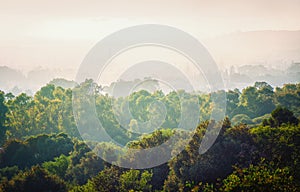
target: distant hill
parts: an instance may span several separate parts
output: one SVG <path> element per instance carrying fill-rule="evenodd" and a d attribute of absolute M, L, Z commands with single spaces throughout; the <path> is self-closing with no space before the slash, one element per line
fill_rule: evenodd
<path fill-rule="evenodd" d="M 26 77 L 21 71 L 19 71 L 6 66 L 0 66 L 0 90 L 2 90 L 6 92 L 11 92 L 15 95 L 17 95 L 22 92 L 24 92 L 30 95 L 32 95 L 39 89 L 43 86 L 50 82 L 51 83 L 57 86 L 60 86 L 66 88 L 70 88 L 74 87 L 75 83 L 74 81 L 70 81 L 63 78 L 58 78 L 62 76 L 63 75 L 56 74 L 54 70 L 44 69 L 36 69 L 31 71 L 30 70 Z"/>
<path fill-rule="evenodd" d="M 204 44 L 209 50 L 212 55 L 219 64 L 225 64 L 227 67 L 233 65 L 235 66 L 259 64 L 264 65 L 269 67 L 274 66 L 281 68 L 286 68 L 290 63 L 300 61 L 300 31 L 251 31 L 247 32 L 238 32 L 204 40 Z"/>
<path fill-rule="evenodd" d="M 25 84 L 26 84 L 26 78 L 20 71 L 12 69 L 6 66 L 0 66 L 0 88 L 5 91 L 7 91 L 13 88 L 17 85 L 22 86 Z"/>
<path fill-rule="evenodd" d="M 274 86 L 280 86 L 285 83 L 294 83 L 300 81 L 300 31 L 250 31 L 248 32 L 238 32 L 220 36 L 215 38 L 205 39 L 201 41 L 216 61 L 218 65 L 222 67 L 222 72 L 228 88 L 233 88 L 237 87 L 242 88 L 252 84 L 256 81 L 265 81 Z M 75 76 L 76 69 L 64 70 L 46 69 L 40 68 L 29 71 L 26 75 L 20 71 L 4 66 L 0 66 L 0 88 L 6 92 L 11 91 L 19 92 L 28 90 L 33 93 L 48 82 L 54 79 L 71 77 Z M 173 82 L 175 87 L 182 89 L 189 90 L 187 81 L 178 69 L 177 71 L 172 67 L 159 63 L 155 65 L 155 63 L 151 64 L 146 63 L 135 67 L 123 74 L 121 78 L 124 82 L 118 82 L 117 85 L 128 84 L 135 79 L 142 79 L 146 77 L 162 79 L 166 82 Z M 73 86 L 68 82 L 62 82 L 56 81 L 55 83 L 61 86 Z M 234 65 L 235 71 L 229 68 Z M 187 71 L 189 70 L 187 65 Z"/>
<path fill-rule="evenodd" d="M 48 83 L 51 84 L 52 84 L 56 86 L 59 86 L 66 89 L 69 88 L 73 88 L 78 84 L 74 81 L 70 81 L 62 78 L 57 78 L 52 80 Z"/>
<path fill-rule="evenodd" d="M 252 84 L 257 81 L 263 81 L 267 82 L 273 86 L 282 86 L 283 84 L 290 83 L 296 83 L 300 82 L 300 63 L 293 63 L 289 65 L 289 66 L 286 70 L 282 70 L 271 68 L 266 67 L 262 65 L 246 65 L 234 68 L 234 71 L 233 69 L 224 73 L 224 78 L 226 82 L 227 86 L 227 88 L 243 88 Z"/>

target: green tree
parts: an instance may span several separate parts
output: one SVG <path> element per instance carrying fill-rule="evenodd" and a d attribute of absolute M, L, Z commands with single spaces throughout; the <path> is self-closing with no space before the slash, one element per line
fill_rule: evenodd
<path fill-rule="evenodd" d="M 119 177 L 121 173 L 117 168 L 112 166 L 112 167 L 104 169 L 103 171 L 99 172 L 99 174 L 91 179 L 92 184 L 94 189 L 93 190 L 97 192 L 104 192 L 119 191 Z"/>
<path fill-rule="evenodd" d="M 286 108 L 287 108 L 292 111 L 297 115 L 295 116 L 300 116 L 300 107 L 299 109 L 300 101 L 300 83 L 296 83 L 298 84 L 285 84 L 282 88 L 278 87 L 275 89 L 275 93 L 277 104 Z"/>
<path fill-rule="evenodd" d="M 274 164 L 260 164 L 255 166 L 251 165 L 247 168 L 242 169 L 238 168 L 231 174 L 227 178 L 222 181 L 223 185 L 220 191 L 228 192 L 249 191 L 290 191 L 297 191 L 297 187 L 293 180 L 293 178 L 290 174 L 288 168 L 273 168 Z"/>
<path fill-rule="evenodd" d="M 177 182 L 177 184 L 183 186 L 187 182 L 193 181 L 193 182 L 197 183 L 201 181 L 204 182 L 216 182 L 216 178 L 223 178 L 232 171 L 232 165 L 238 162 L 238 155 L 241 151 L 240 143 L 231 139 L 231 137 L 226 134 L 226 131 L 221 130 L 219 135 L 217 139 L 211 148 L 205 153 L 200 155 L 199 153 L 199 149 L 202 139 L 209 139 L 209 136 L 204 136 L 206 130 L 208 126 L 212 126 L 212 130 L 213 128 L 220 125 L 213 121 L 209 122 L 207 121 L 200 124 L 197 128 L 193 138 L 181 153 L 174 158 L 169 162 L 170 167 L 170 171 L 173 175 L 167 178 Z M 227 123 L 219 122 L 223 124 L 223 129 L 230 129 Z M 173 186 L 173 182 L 167 181 L 164 183 Z"/>
<path fill-rule="evenodd" d="M 242 113 L 247 115 L 251 118 L 253 118 L 261 116 L 271 112 L 275 108 L 274 99 L 275 101 L 275 96 L 273 90 L 273 88 L 268 84 L 264 82 L 256 82 L 254 86 L 246 87 L 248 88 L 243 89 L 242 93 L 240 97 L 240 102 L 238 107 L 234 111 L 232 115 L 234 115 Z"/>
<path fill-rule="evenodd" d="M 300 162 L 300 145 L 299 141 L 300 135 L 300 126 L 283 125 L 279 127 L 272 127 L 268 126 L 262 127 L 255 127 L 250 130 L 251 134 L 255 141 L 255 144 L 260 155 L 260 156 L 265 158 L 266 160 L 275 162 L 277 166 L 285 167 L 289 167 L 290 171 L 293 175 L 296 181 L 300 182 L 300 169 L 297 162 Z"/>
<path fill-rule="evenodd" d="M 5 126 L 6 118 L 7 120 L 6 115 L 7 111 L 8 113 L 8 108 L 5 104 L 5 101 L 4 92 L 0 91 L 0 146 L 3 145 L 4 142 L 6 138 L 5 134 L 6 132 L 7 127 Z"/>
<path fill-rule="evenodd" d="M 30 114 L 32 110 L 32 98 L 28 96 L 24 93 L 23 93 L 11 100 L 8 105 L 9 111 L 7 115 L 7 125 L 9 128 L 7 137 L 19 138 L 21 140 L 22 136 L 29 135 L 25 133 L 27 133 L 31 125 L 31 119 L 35 116 L 32 114 Z"/>
<path fill-rule="evenodd" d="M 28 168 L 33 165 L 43 163 L 43 162 L 53 160 L 53 158 L 62 155 L 60 154 L 68 155 L 71 150 L 72 150 L 73 144 L 72 140 L 65 134 L 61 134 L 43 135 L 39 135 L 30 137 L 24 141 L 14 139 L 7 141 L 4 145 L 4 152 L 1 156 L 1 162 L 0 167 L 11 166 L 17 165 L 22 169 L 26 167 Z"/>
<path fill-rule="evenodd" d="M 19 192 L 29 192 L 27 191 L 36 192 L 46 192 L 50 191 L 63 192 L 67 191 L 67 188 L 65 183 L 57 177 L 52 175 L 50 175 L 44 170 L 38 166 L 34 166 L 36 167 L 33 167 L 29 170 L 23 173 L 21 173 L 16 176 L 11 180 L 3 183 L 0 187 L 0 190 L 4 192 L 18 191 Z"/>
<path fill-rule="evenodd" d="M 120 191 L 126 192 L 127 191 L 151 191 L 152 185 L 151 187 L 150 180 L 151 182 L 152 173 L 151 173 L 147 171 L 131 170 L 129 170 L 125 172 L 120 176 Z"/>
<path fill-rule="evenodd" d="M 15 175 L 19 173 L 20 170 L 19 170 L 17 166 L 10 166 L 12 167 L 7 167 L 0 169 L 0 183 L 1 183 L 8 180 L 12 179 Z"/>
<path fill-rule="evenodd" d="M 271 115 L 274 121 L 276 126 L 280 126 L 284 123 L 289 124 L 296 125 L 300 122 L 299 121 L 294 115 L 293 112 L 283 107 L 278 107 L 273 111 L 272 111 Z"/>
<path fill-rule="evenodd" d="M 231 120 L 234 125 L 237 125 L 241 123 L 247 124 L 251 124 L 253 123 L 250 117 L 245 114 L 237 114 L 239 115 L 235 115 Z"/>
<path fill-rule="evenodd" d="M 69 165 L 69 161 L 68 157 L 64 155 L 60 155 L 59 157 L 54 158 L 54 161 L 52 161 L 44 162 L 42 165 L 43 168 L 47 170 L 51 174 L 59 176 L 60 178 L 64 178 Z"/>
<path fill-rule="evenodd" d="M 80 162 L 77 164 L 69 167 L 66 174 L 66 179 L 78 184 L 81 185 L 87 182 L 88 180 L 89 179 L 96 175 L 101 171 L 102 171 L 104 167 L 103 160 L 93 152 L 91 151 L 86 153 L 85 153 L 83 157 L 81 157 Z"/>
<path fill-rule="evenodd" d="M 232 114 L 237 107 L 238 107 L 239 101 L 239 97 L 241 93 L 239 93 L 241 92 L 237 89 L 233 91 L 229 90 L 226 94 L 226 101 L 227 99 L 226 106 L 226 114 L 230 117 L 232 117 Z"/>

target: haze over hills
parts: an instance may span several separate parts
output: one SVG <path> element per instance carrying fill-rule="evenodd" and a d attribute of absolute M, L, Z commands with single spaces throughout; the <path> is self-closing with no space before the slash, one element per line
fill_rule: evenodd
<path fill-rule="evenodd" d="M 299 82 L 300 73 L 300 31 L 251 31 L 249 32 L 237 32 L 212 38 L 208 38 L 200 40 L 209 51 L 220 68 L 227 88 L 242 88 L 256 81 L 265 81 L 275 86 L 279 86 L 285 83 Z M 76 74 L 76 70 L 82 61 L 83 56 L 78 54 L 66 53 L 64 51 L 64 55 L 59 55 L 53 60 L 45 55 L 45 59 L 49 59 L 49 62 L 53 62 L 53 67 L 49 65 L 31 69 L 27 66 L 15 68 L 5 61 L 0 59 L 0 82 L 0 88 L 6 92 L 11 91 L 17 93 L 24 91 L 31 94 L 47 83 L 56 78 L 63 78 L 69 80 L 74 80 Z M 24 63 L 30 63 L 30 49 L 26 53 L 29 58 L 22 57 L 23 60 L 18 60 L 18 57 L 13 57 L 13 52 L 6 55 L 7 51 L 3 51 L 5 58 L 11 57 L 8 61 L 12 60 L 20 66 Z M 177 77 L 175 73 L 161 73 L 164 79 L 173 82 Z M 131 77 L 131 79 L 121 79 L 125 81 L 132 81 L 135 79 L 142 79 L 149 76 L 142 77 L 140 73 L 138 77 Z M 153 71 L 153 66 L 143 66 L 144 71 Z M 71 57 L 72 63 L 64 63 Z M 62 63 L 59 58 L 64 58 Z M 186 87 L 180 85 L 181 89 Z M 47 55 L 47 51 L 43 54 Z M 5 47 L 0 48 L 5 50 Z M 115 82 L 112 79 L 111 83 Z M 87 45 L 82 44 L 83 47 Z"/>
<path fill-rule="evenodd" d="M 66 85 L 65 88 L 69 88 L 70 86 L 68 83 L 69 81 L 65 74 L 61 70 L 49 69 L 38 68 L 28 72 L 27 74 L 21 72 L 23 71 L 15 69 L 5 66 L 0 66 L 0 90 L 2 90 L 6 92 L 11 92 L 16 95 L 22 92 L 24 92 L 30 95 L 32 95 L 39 89 L 44 85 L 50 82 L 51 82 L 60 86 Z M 63 80 L 59 81 L 56 79 L 62 78 L 63 76 Z M 68 72 L 67 70 L 66 73 Z"/>
<path fill-rule="evenodd" d="M 248 32 L 240 32 L 232 33 L 214 38 L 202 40 L 211 53 L 218 64 L 227 68 L 231 66 L 254 65 L 264 65 L 264 66 L 282 69 L 286 69 L 292 62 L 300 61 L 300 31 L 252 31 Z"/>
<path fill-rule="evenodd" d="M 284 70 L 276 69 L 260 65 L 248 65 L 233 67 L 233 66 L 229 69 L 222 72 L 224 83 L 226 88 L 229 89 L 239 88 L 240 89 L 253 84 L 258 81 L 264 81 L 273 86 L 281 86 L 287 83 L 296 83 L 300 82 L 300 63 L 291 63 L 288 68 Z M 48 83 L 49 83 L 66 88 L 71 88 L 76 85 L 75 81 L 62 78 L 57 78 L 61 76 L 55 76 L 55 71 L 45 70 L 41 70 L 33 71 L 26 76 L 19 71 L 10 68 L 5 66 L 0 67 L 0 90 L 7 92 L 11 92 L 16 95 L 22 92 L 25 92 L 30 95 L 34 94 L 38 89 Z M 154 88 L 159 88 L 155 80 L 151 80 L 151 77 L 137 77 L 136 79 L 124 80 L 122 79 L 117 82 L 113 82 L 108 86 L 103 87 L 105 92 L 112 94 L 113 90 L 115 96 L 125 96 L 123 92 L 128 92 L 136 86 L 140 84 L 145 88 L 144 85 L 150 91 Z M 170 81 L 174 87 L 187 90 L 192 90 L 189 84 L 185 85 L 181 83 L 185 81 L 174 81 L 174 77 L 170 74 L 166 74 L 165 79 Z M 147 86 L 142 82 L 147 82 Z M 150 83 L 153 82 L 153 85 Z"/>

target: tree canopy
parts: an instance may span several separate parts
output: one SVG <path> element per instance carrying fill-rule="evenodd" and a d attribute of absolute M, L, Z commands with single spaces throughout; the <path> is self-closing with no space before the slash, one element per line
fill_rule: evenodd
<path fill-rule="evenodd" d="M 300 184 L 300 139 L 299 110 L 300 84 L 289 84 L 274 88 L 262 81 L 242 90 L 217 91 L 210 93 L 190 93 L 182 90 L 165 93 L 161 91 L 150 92 L 143 90 L 135 92 L 127 96 L 114 97 L 101 93 L 102 88 L 91 80 L 87 80 L 71 89 L 49 84 L 43 87 L 32 97 L 22 93 L 16 96 L 0 91 L 0 191 L 72 191 L 76 192 L 95 191 L 300 191 Z M 129 150 L 121 157 L 116 153 L 122 145 L 129 149 L 147 149 L 160 145 L 176 134 L 185 137 L 192 135 L 190 142 L 177 141 L 171 151 L 161 151 L 161 155 L 178 154 L 167 162 L 156 167 L 141 170 L 127 169 L 110 164 L 103 159 L 116 163 L 135 162 L 134 155 Z M 109 136 L 114 139 L 115 143 L 97 140 L 97 135 L 90 131 L 95 128 L 95 124 L 91 123 L 91 118 L 85 110 L 95 110 L 98 119 Z M 222 127 L 214 143 L 206 153 L 199 155 L 199 148 L 203 140 L 208 139 L 205 135 L 209 125 L 213 131 L 218 127 Z M 185 121 L 193 121 L 192 114 L 199 111 L 199 125 L 190 129 L 179 128 L 183 112 L 187 114 Z M 221 122 L 210 118 L 214 107 L 219 113 L 224 112 L 226 116 Z M 79 115 L 83 115 L 83 132 L 79 133 L 75 119 Z M 218 104 L 226 92 L 226 109 L 222 108 Z M 156 161 L 153 157 L 147 155 L 147 161 Z M 98 152 L 102 150 L 106 151 L 101 158 Z M 80 103 L 76 98 L 85 98 Z M 74 104 L 78 110 L 73 110 Z M 72 98 L 76 93 L 78 97 Z M 179 151 L 181 145 L 183 150 Z"/>

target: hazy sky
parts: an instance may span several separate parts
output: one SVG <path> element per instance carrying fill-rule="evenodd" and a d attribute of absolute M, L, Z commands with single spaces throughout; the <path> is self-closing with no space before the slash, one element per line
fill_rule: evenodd
<path fill-rule="evenodd" d="M 134 25 L 149 23 L 165 24 L 179 28 L 201 39 L 209 38 L 238 31 L 273 30 L 300 30 L 300 0 L 294 0 L 192 0 L 188 1 L 170 0 L 160 1 L 156 0 L 148 1 L 139 0 L 129 1 L 106 1 L 94 0 L 84 1 L 70 0 L 52 1 L 28 0 L 24 1 L 16 0 L 5 1 L 0 0 L 0 65 L 6 65 L 26 71 L 35 67 L 71 68 L 76 69 L 80 64 L 82 60 L 91 47 L 105 36 L 122 28 Z"/>

